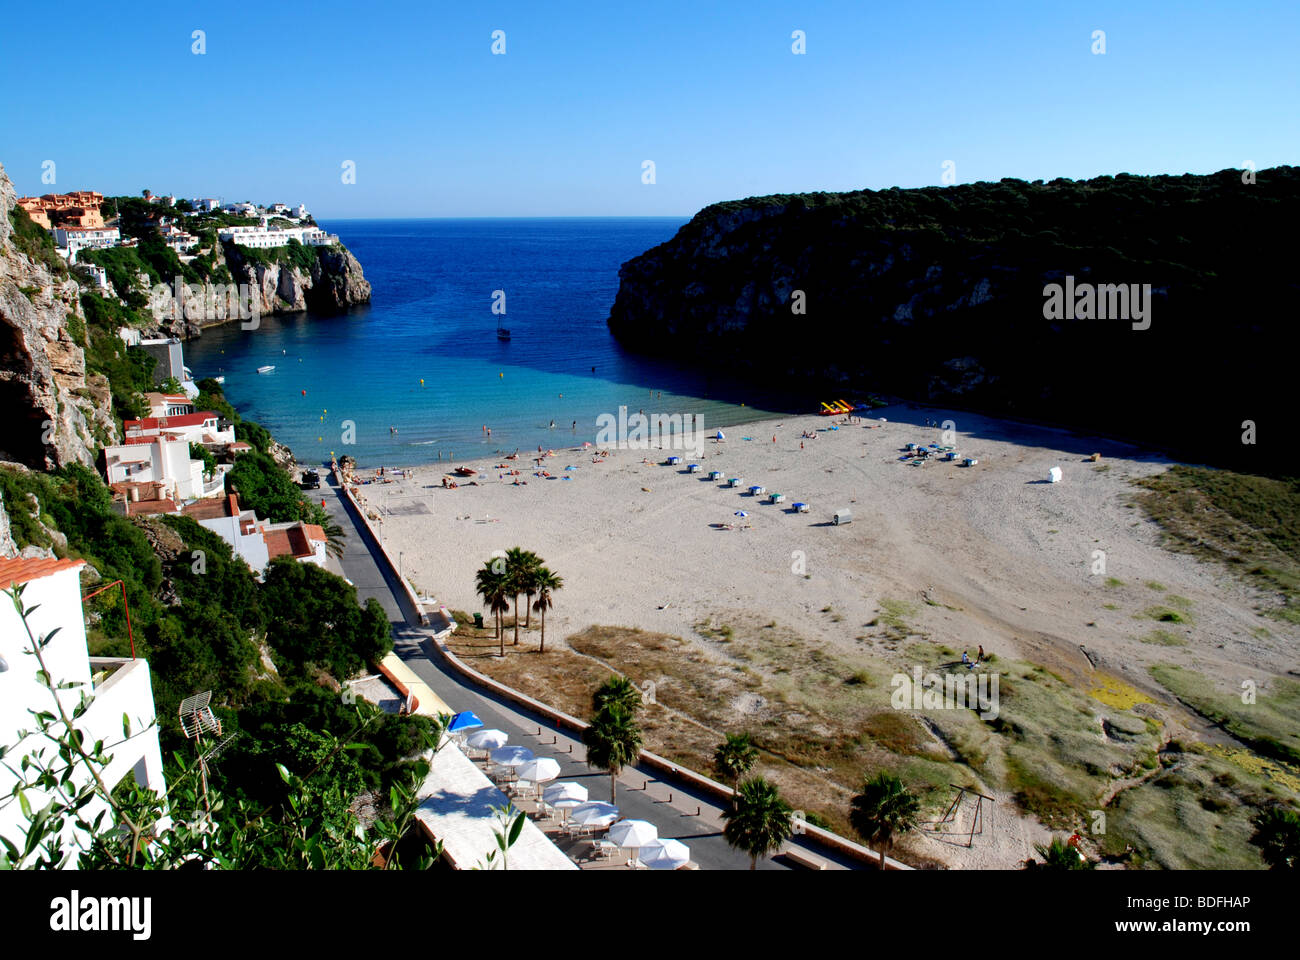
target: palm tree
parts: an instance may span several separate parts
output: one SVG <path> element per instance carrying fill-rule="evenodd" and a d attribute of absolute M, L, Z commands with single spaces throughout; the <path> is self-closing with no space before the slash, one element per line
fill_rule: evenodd
<path fill-rule="evenodd" d="M 531 572 L 540 561 L 534 554 L 517 546 L 506 551 L 505 564 L 505 574 L 509 587 L 507 594 L 513 595 L 514 609 L 514 646 L 519 644 L 518 605 L 519 595 L 527 589 L 531 589 Z"/>
<path fill-rule="evenodd" d="M 582 735 L 587 749 L 587 765 L 609 772 L 611 779 L 611 803 L 616 802 L 616 778 L 623 768 L 637 762 L 642 744 L 642 734 L 632 712 L 623 705 L 617 702 L 608 704 L 595 715 Z"/>
<path fill-rule="evenodd" d="M 849 818 L 851 825 L 868 843 L 878 848 L 880 869 L 885 869 L 885 850 L 892 846 L 895 838 L 915 828 L 919 801 L 905 788 L 900 779 L 892 774 L 881 772 L 874 779 L 864 782 L 863 791 L 852 799 Z"/>
<path fill-rule="evenodd" d="M 1035 844 L 1035 848 L 1044 862 L 1034 866 L 1054 870 L 1080 870 L 1095 869 L 1096 863 L 1086 859 L 1072 844 L 1054 835 L 1049 845 Z"/>
<path fill-rule="evenodd" d="M 716 748 L 714 756 L 715 767 L 720 775 L 731 782 L 733 787 L 738 787 L 741 778 L 752 769 L 758 758 L 758 751 L 747 732 L 740 734 L 727 734 L 726 741 Z"/>
<path fill-rule="evenodd" d="M 545 639 L 545 614 L 547 609 L 553 607 L 553 593 L 563 587 L 563 578 L 543 566 L 537 568 L 534 584 L 538 598 L 532 605 L 532 609 L 538 611 L 540 616 L 541 632 L 539 652 L 544 653 Z"/>
<path fill-rule="evenodd" d="M 625 709 L 633 716 L 640 707 L 642 701 L 641 694 L 625 675 L 616 675 L 607 679 L 593 694 L 592 703 L 593 712 L 598 714 L 609 705 L 617 705 Z"/>
<path fill-rule="evenodd" d="M 539 589 L 539 579 L 542 572 L 545 568 L 540 557 L 531 551 L 524 551 L 525 564 L 520 572 L 520 585 L 525 597 L 525 629 L 530 628 L 531 620 L 532 599 Z"/>
<path fill-rule="evenodd" d="M 496 637 L 500 643 L 500 656 L 504 658 L 504 633 L 502 619 L 502 614 L 509 609 L 509 590 L 507 574 L 495 571 L 493 561 L 488 560 L 476 574 L 476 591 L 495 618 Z"/>
<path fill-rule="evenodd" d="M 725 822 L 723 835 L 729 845 L 751 855 L 751 870 L 755 870 L 758 859 L 769 855 L 779 849 L 793 831 L 792 811 L 789 805 L 782 799 L 776 786 L 762 777 L 754 777 L 738 784 L 732 805 L 722 812 Z"/>
<path fill-rule="evenodd" d="M 346 532 L 339 524 L 331 520 L 321 525 L 326 538 L 326 549 L 328 553 L 336 558 L 340 558 L 344 555 Z"/>

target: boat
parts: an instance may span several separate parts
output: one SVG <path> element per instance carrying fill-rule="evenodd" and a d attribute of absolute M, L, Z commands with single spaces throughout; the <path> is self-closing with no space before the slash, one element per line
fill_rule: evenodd
<path fill-rule="evenodd" d="M 271 372 L 275 370 L 275 366 L 273 365 L 260 366 L 262 367 L 257 368 L 257 372 L 260 374 L 265 374 Z"/>
<path fill-rule="evenodd" d="M 225 384 L 225 379 L 224 375 L 213 378 L 216 383 L 221 384 Z"/>
<path fill-rule="evenodd" d="M 511 333 L 509 329 L 501 326 L 500 320 L 498 320 L 497 331 L 497 339 L 501 341 L 507 341 L 511 340 Z"/>
<path fill-rule="evenodd" d="M 477 476 L 477 471 L 471 468 L 462 466 L 454 469 L 453 473 L 462 477 L 472 477 Z"/>

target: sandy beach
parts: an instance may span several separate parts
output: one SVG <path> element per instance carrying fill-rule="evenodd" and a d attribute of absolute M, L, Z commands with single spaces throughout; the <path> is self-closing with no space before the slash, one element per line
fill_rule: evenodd
<path fill-rule="evenodd" d="M 442 489 L 443 468 L 421 466 L 401 479 L 358 487 L 368 509 L 383 517 L 383 535 L 417 589 L 456 610 L 479 611 L 473 574 L 493 552 L 518 545 L 534 551 L 566 581 L 547 620 L 547 647 L 595 623 L 671 633 L 708 649 L 698 625 L 746 618 L 795 625 L 806 640 L 845 659 L 883 653 L 868 631 L 890 601 L 908 605 L 908 631 L 950 648 L 1030 661 L 1081 684 L 1094 669 L 1110 672 L 1166 705 L 1173 700 L 1146 672 L 1151 663 L 1187 664 L 1221 685 L 1235 686 L 1243 675 L 1267 678 L 1288 672 L 1294 628 L 1258 616 L 1250 590 L 1215 567 L 1161 547 L 1158 528 L 1131 504 L 1132 479 L 1163 471 L 1170 461 L 1132 446 L 958 412 L 893 406 L 851 424 L 808 415 L 727 428 L 725 443 L 706 442 L 701 473 L 663 464 L 665 452 L 617 449 L 593 463 L 593 449 L 557 448 L 538 474 L 531 459 L 475 461 L 476 484 Z M 1142 585 L 1152 583 L 1188 602 L 1195 624 L 1169 625 L 1178 645 L 1158 645 L 1140 639 L 1155 625 L 1139 616 L 1161 598 Z M 918 467 L 899 460 L 906 443 L 939 443 L 946 439 L 975 466 L 939 460 Z M 953 853 L 960 865 L 994 865 L 1027 845 L 1025 837 L 1001 853 Z M 738 699 L 717 725 L 740 724 L 753 705 Z M 749 494 L 752 483 L 786 495 L 779 505 Z M 835 526 L 829 521 L 843 507 L 853 510 L 852 524 Z M 951 419 L 957 427 L 947 439 L 936 424 Z M 1060 466 L 1062 482 L 1047 483 L 1049 468 Z M 1104 551 L 1105 573 L 1097 573 L 1097 551 Z M 793 512 L 796 500 L 809 503 L 809 513 Z M 744 480 L 738 489 L 723 485 L 733 475 Z M 706 479 L 712 469 L 723 472 L 723 483 Z"/>

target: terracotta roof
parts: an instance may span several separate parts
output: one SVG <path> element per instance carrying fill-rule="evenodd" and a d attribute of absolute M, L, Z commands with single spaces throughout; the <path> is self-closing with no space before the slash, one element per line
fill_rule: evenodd
<path fill-rule="evenodd" d="M 308 539 L 320 542 L 326 542 L 327 538 L 321 526 L 313 524 L 304 524 L 303 528 Z"/>
<path fill-rule="evenodd" d="M 203 499 L 187 505 L 183 509 L 184 514 L 193 518 L 197 521 L 201 520 L 237 516 L 240 512 L 236 494 L 231 493 L 224 497 Z"/>
<path fill-rule="evenodd" d="M 124 421 L 124 430 L 129 431 L 134 428 L 145 430 L 170 429 L 192 426 L 200 426 L 208 419 L 220 419 L 217 413 L 210 411 L 202 411 L 188 414 L 166 417 L 150 417 L 139 420 L 132 420 Z"/>
<path fill-rule="evenodd" d="M 0 561 L 0 590 L 6 590 L 15 584 L 21 584 L 50 575 L 63 570 L 78 568 L 85 564 L 84 560 L 74 559 L 2 557 Z"/>
<path fill-rule="evenodd" d="M 127 516 L 143 515 L 163 513 L 175 513 L 179 512 L 178 506 L 174 501 L 167 499 L 151 500 L 126 503 Z"/>
<path fill-rule="evenodd" d="M 289 537 L 289 530 L 270 530 L 263 533 L 264 538 L 267 545 L 268 555 L 272 559 L 281 556 L 293 556 L 294 552 Z"/>

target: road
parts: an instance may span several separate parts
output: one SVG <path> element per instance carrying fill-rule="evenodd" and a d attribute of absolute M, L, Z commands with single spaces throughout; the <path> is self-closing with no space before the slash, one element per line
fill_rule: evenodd
<path fill-rule="evenodd" d="M 610 800 L 609 774 L 586 766 L 583 743 L 541 716 L 472 685 L 428 652 L 428 631 L 413 624 L 401 607 L 396 577 L 360 527 L 361 522 L 343 496 L 331 474 L 328 485 L 318 491 L 332 519 L 346 531 L 345 551 L 340 563 L 345 575 L 355 586 L 362 603 L 372 597 L 379 601 L 393 622 L 394 650 L 454 711 L 473 710 L 487 726 L 507 732 L 511 743 L 530 747 L 539 756 L 553 756 L 561 765 L 560 779 L 585 784 L 592 800 Z M 703 869 L 749 869 L 749 857 L 729 846 L 722 835 L 721 806 L 709 795 L 694 790 L 681 783 L 664 782 L 651 770 L 633 766 L 619 777 L 616 802 L 623 817 L 646 820 L 656 825 L 661 837 L 679 839 L 690 847 L 693 860 Z M 854 860 L 798 842 L 833 868 L 861 868 Z M 765 858 L 758 862 L 758 869 L 790 869 L 784 859 Z"/>

